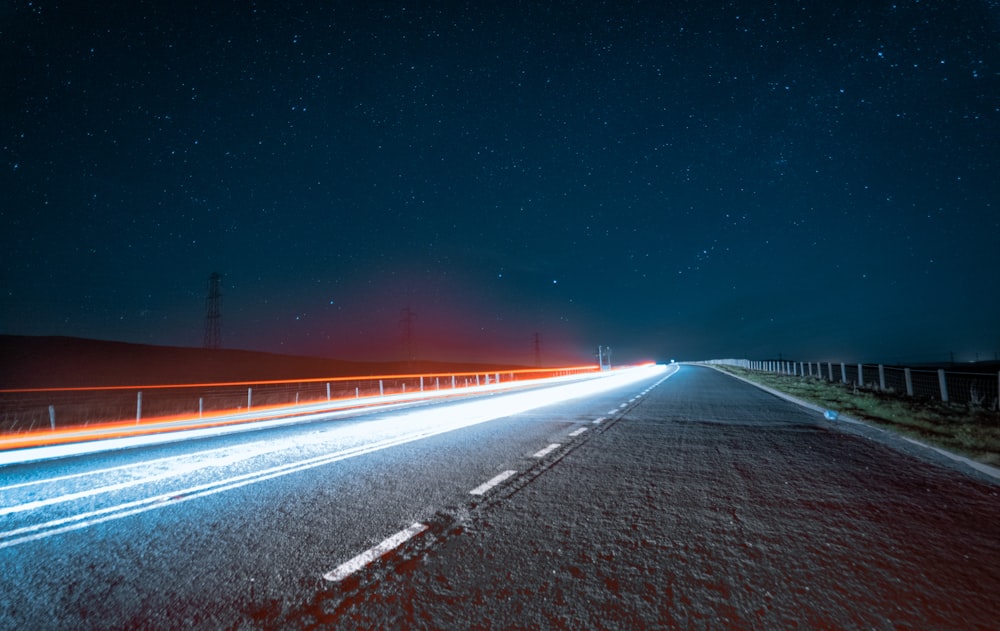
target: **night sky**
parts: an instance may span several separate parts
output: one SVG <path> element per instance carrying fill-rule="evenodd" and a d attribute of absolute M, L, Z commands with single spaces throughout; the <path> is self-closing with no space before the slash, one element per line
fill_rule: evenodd
<path fill-rule="evenodd" d="M 0 2 L 0 334 L 73 336 L 179 346 L 202 346 L 209 274 L 222 273 L 222 346 L 350 359 L 402 359 L 406 357 L 405 309 L 412 310 L 410 345 L 416 358 L 535 363 L 534 336 L 538 332 L 543 363 L 590 362 L 598 344 L 612 346 L 615 362 L 730 357 L 895 361 L 992 359 L 1000 349 L 1000 4 L 994 0 L 815 2 L 262 2 L 15 2 Z"/>

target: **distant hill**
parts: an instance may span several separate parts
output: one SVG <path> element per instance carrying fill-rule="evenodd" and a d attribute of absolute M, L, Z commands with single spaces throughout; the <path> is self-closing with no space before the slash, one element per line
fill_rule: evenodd
<path fill-rule="evenodd" d="M 0 335 L 0 389 L 76 387 L 252 381 L 413 373 L 513 370 L 524 366 L 496 366 L 473 363 L 417 362 L 370 362 L 348 361 L 237 350 L 171 347 L 55 336 L 22 336 Z"/>

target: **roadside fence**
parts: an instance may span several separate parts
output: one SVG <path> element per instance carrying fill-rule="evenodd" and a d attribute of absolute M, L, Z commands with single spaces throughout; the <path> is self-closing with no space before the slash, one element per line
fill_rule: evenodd
<path fill-rule="evenodd" d="M 991 373 L 956 370 L 917 368 L 872 364 L 833 362 L 806 362 L 783 360 L 722 359 L 707 361 L 703 363 L 740 367 L 748 370 L 803 377 L 810 377 L 884 392 L 905 394 L 910 397 L 930 399 L 967 405 L 1000 411 L 1000 372 Z"/>
<path fill-rule="evenodd" d="M 272 410 L 296 406 L 312 405 L 311 411 L 321 411 L 326 403 L 331 408 L 350 407 L 353 399 L 359 406 L 373 403 L 373 398 L 394 395 L 428 393 L 453 389 L 456 395 L 475 386 L 524 385 L 533 380 L 598 372 L 598 367 L 594 365 L 562 368 L 527 369 L 497 372 L 467 372 L 348 377 L 204 384 L 127 386 L 83 388 L 22 389 L 0 390 L 0 436 L 49 429 L 53 430 L 107 423 L 133 422 L 137 424 L 175 418 L 206 419 L 236 413 Z"/>

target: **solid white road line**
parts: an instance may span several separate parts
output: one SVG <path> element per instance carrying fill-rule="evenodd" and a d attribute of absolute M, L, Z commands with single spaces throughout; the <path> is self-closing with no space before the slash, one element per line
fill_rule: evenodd
<path fill-rule="evenodd" d="M 574 437 L 579 435 L 587 431 L 587 428 L 583 427 L 576 430 L 570 433 L 569 436 L 573 436 Z"/>
<path fill-rule="evenodd" d="M 554 450 L 560 447 L 560 444 L 556 443 L 549 445 L 543 449 L 539 451 L 532 456 L 535 458 L 541 458 L 550 453 Z"/>
<path fill-rule="evenodd" d="M 470 491 L 470 494 L 477 495 L 483 495 L 492 488 L 518 473 L 514 470 L 507 470 L 481 485 Z"/>
<path fill-rule="evenodd" d="M 333 582 L 339 581 L 356 572 L 375 560 L 396 548 L 411 538 L 427 529 L 426 525 L 419 523 L 414 523 L 409 527 L 389 537 L 377 545 L 349 560 L 323 576 L 325 580 Z"/>

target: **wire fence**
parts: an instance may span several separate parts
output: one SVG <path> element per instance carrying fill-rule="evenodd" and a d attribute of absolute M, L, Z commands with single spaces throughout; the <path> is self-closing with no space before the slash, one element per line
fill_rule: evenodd
<path fill-rule="evenodd" d="M 909 397 L 956 403 L 1000 411 L 1000 372 L 975 372 L 937 368 L 916 368 L 875 364 L 823 362 L 805 362 L 782 360 L 763 360 L 725 359 L 721 360 L 711 360 L 705 363 L 740 367 L 749 370 L 803 377 L 811 377 L 889 393 L 904 394 Z"/>
<path fill-rule="evenodd" d="M 426 393 L 449 390 L 457 394 L 476 386 L 519 385 L 532 380 L 597 372 L 597 365 L 562 368 L 531 369 L 497 372 L 471 372 L 353 377 L 206 384 L 79 388 L 0 390 L 0 435 L 10 435 L 48 429 L 55 430 L 107 423 L 133 422 L 139 424 L 176 418 L 207 419 L 228 414 L 310 405 L 320 410 L 327 404 L 341 408 L 354 402 L 363 405 L 374 397 Z"/>

